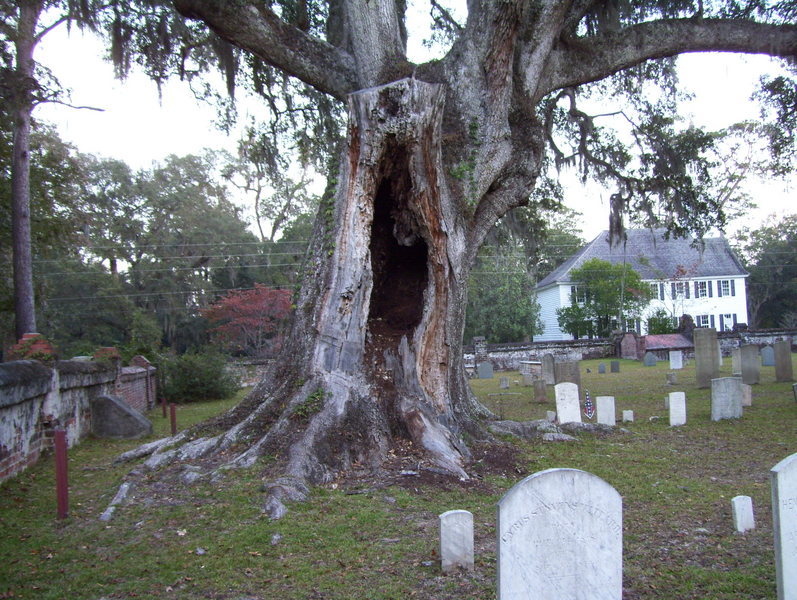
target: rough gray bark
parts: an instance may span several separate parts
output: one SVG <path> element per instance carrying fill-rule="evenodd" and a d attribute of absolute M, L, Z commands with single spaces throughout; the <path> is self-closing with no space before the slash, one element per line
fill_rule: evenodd
<path fill-rule="evenodd" d="M 36 25 L 42 8 L 40 2 L 25 2 L 20 5 L 20 14 L 15 39 L 16 61 L 11 105 L 13 113 L 12 198 L 12 238 L 14 286 L 15 333 L 17 339 L 21 339 L 24 333 L 36 332 L 36 325 L 31 246 L 30 181 L 30 148 L 31 115 L 33 108 L 32 88 L 34 71 L 33 51 L 36 43 L 35 35 Z"/>
<path fill-rule="evenodd" d="M 797 38 L 795 28 L 716 20 L 654 21 L 575 40 L 576 25 L 593 3 L 555 0 L 469 1 L 469 16 L 450 52 L 439 62 L 414 66 L 405 59 L 401 5 L 397 0 L 336 0 L 329 3 L 328 41 L 320 40 L 288 24 L 260 3 L 213 0 L 174 0 L 184 15 L 203 20 L 224 38 L 316 88 L 349 103 L 348 143 L 341 155 L 336 192 L 322 205 L 286 351 L 251 396 L 228 416 L 238 423 L 217 437 L 154 452 L 149 464 L 239 448 L 230 465 L 250 465 L 265 452 L 284 457 L 284 477 L 270 485 L 267 508 L 274 517 L 284 513 L 284 500 L 304 497 L 307 483 L 326 481 L 357 463 L 378 468 L 397 438 L 410 439 L 436 467 L 466 478 L 468 451 L 462 435 L 484 432 L 482 419 L 489 416 L 468 390 L 462 362 L 462 337 L 468 273 L 484 237 L 504 213 L 526 202 L 540 172 L 546 133 L 537 108 L 550 91 L 596 80 L 646 60 L 688 51 L 715 49 L 792 55 Z"/>

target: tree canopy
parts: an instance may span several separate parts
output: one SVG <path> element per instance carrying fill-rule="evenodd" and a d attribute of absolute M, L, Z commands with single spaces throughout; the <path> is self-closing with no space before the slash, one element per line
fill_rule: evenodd
<path fill-rule="evenodd" d="M 738 247 L 746 268 L 751 275 L 747 278 L 749 325 L 754 328 L 793 327 L 797 321 L 797 215 L 791 214 L 778 219 L 772 216 L 762 227 L 740 233 Z"/>
<path fill-rule="evenodd" d="M 571 271 L 571 277 L 574 284 L 570 306 L 556 310 L 560 327 L 575 337 L 608 337 L 615 328 L 622 327 L 629 318 L 638 318 L 650 299 L 648 286 L 643 283 L 639 274 L 630 266 L 623 264 L 615 264 L 594 258 L 585 262 L 582 266 Z"/>

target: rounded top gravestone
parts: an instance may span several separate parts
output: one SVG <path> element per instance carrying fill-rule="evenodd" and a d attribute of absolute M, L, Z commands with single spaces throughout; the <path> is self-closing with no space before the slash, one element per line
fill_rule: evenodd
<path fill-rule="evenodd" d="M 575 469 L 556 468 L 540 472 L 526 478 L 511 488 L 498 503 L 497 533 L 498 537 L 498 600 L 517 600 L 531 598 L 542 600 L 620 600 L 622 595 L 622 501 L 618 492 L 610 485 L 595 475 Z"/>

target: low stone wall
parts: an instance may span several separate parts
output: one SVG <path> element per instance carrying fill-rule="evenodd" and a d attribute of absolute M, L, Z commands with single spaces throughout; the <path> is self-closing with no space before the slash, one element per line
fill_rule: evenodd
<path fill-rule="evenodd" d="M 16 474 L 37 461 L 41 453 L 52 446 L 53 430 L 64 427 L 69 447 L 73 446 L 91 432 L 91 400 L 102 395 L 115 395 L 123 397 L 130 405 L 142 411 L 152 407 L 155 402 L 155 386 L 154 367 L 132 367 L 118 368 L 114 363 L 73 360 L 56 362 L 53 369 L 37 361 L 14 361 L 0 364 L 0 481 Z"/>
<path fill-rule="evenodd" d="M 606 358 L 615 356 L 615 343 L 609 339 L 586 340 L 532 342 L 509 344 L 484 344 L 479 347 L 479 354 L 477 358 L 474 346 L 466 347 L 464 357 L 465 365 L 473 365 L 486 359 L 490 361 L 496 370 L 520 370 L 520 361 L 541 361 L 543 356 L 547 354 L 552 354 L 558 362 L 597 358 Z"/>
<path fill-rule="evenodd" d="M 753 330 L 734 332 L 721 332 L 717 334 L 718 339 L 723 356 L 730 356 L 732 348 L 737 348 L 745 344 L 754 344 L 759 346 L 759 348 L 773 344 L 778 341 L 789 341 L 793 352 L 797 343 L 797 331 L 790 329 L 767 329 L 763 330 Z"/>

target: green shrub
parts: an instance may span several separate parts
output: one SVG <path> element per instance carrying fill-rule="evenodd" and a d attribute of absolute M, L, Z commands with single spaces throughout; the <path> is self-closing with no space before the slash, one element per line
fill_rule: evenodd
<path fill-rule="evenodd" d="M 226 359 L 221 353 L 210 351 L 190 351 L 180 356 L 164 357 L 160 362 L 159 367 L 162 371 L 162 393 L 169 401 L 187 402 L 216 399 L 230 398 L 239 389 L 239 383 L 233 374 L 226 369 Z"/>

